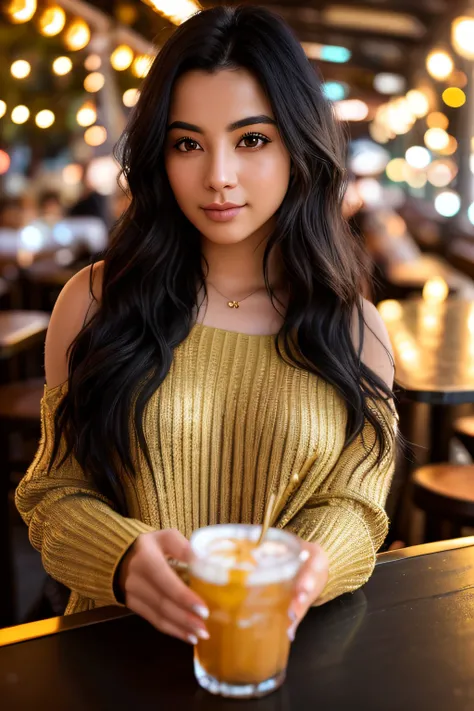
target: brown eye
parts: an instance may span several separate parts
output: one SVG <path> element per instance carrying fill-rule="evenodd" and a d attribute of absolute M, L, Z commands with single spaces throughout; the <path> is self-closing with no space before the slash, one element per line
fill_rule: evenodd
<path fill-rule="evenodd" d="M 239 146 L 243 143 L 243 147 L 251 149 L 254 148 L 261 148 L 264 144 L 270 143 L 270 139 L 269 139 L 262 135 L 257 133 L 250 133 L 243 136 L 240 141 Z"/>
<path fill-rule="evenodd" d="M 184 138 L 176 143 L 175 148 L 181 152 L 191 152 L 197 149 L 199 145 L 196 141 L 190 138 Z M 181 147 L 184 146 L 184 148 Z"/>

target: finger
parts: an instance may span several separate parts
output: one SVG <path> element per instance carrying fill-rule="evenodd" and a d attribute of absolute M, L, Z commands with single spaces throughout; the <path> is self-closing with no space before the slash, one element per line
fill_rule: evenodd
<path fill-rule="evenodd" d="M 187 586 L 172 569 L 165 558 L 158 538 L 152 537 L 143 541 L 143 545 L 148 548 L 147 555 L 143 557 L 147 563 L 141 565 L 142 573 L 139 577 L 143 577 L 147 579 L 153 587 L 163 595 L 172 599 L 181 607 L 192 611 L 203 619 L 207 619 L 209 615 L 209 611 L 203 600 Z M 168 546 L 165 550 L 170 550 Z"/>
<path fill-rule="evenodd" d="M 176 529 L 166 529 L 159 532 L 157 537 L 159 541 L 161 549 L 166 557 L 167 556 L 180 560 L 184 562 L 188 562 L 191 549 L 188 539 Z"/>
<path fill-rule="evenodd" d="M 163 597 L 160 601 L 158 612 L 161 616 L 175 626 L 185 629 L 191 634 L 201 639 L 209 639 L 209 634 L 204 623 L 201 618 L 194 614 L 187 611 L 175 604 L 173 600 Z"/>
<path fill-rule="evenodd" d="M 155 610 L 151 608 L 143 602 L 138 602 L 134 611 L 139 615 L 145 619 L 157 629 L 162 632 L 181 640 L 189 644 L 195 645 L 198 641 L 197 637 L 185 629 L 161 617 Z"/>

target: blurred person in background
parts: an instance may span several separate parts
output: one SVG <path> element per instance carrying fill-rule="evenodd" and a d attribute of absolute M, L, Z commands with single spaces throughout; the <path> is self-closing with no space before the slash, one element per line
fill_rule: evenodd
<path fill-rule="evenodd" d="M 25 214 L 22 197 L 6 197 L 0 197 L 0 228 L 15 230 L 21 229 L 25 223 Z"/>
<path fill-rule="evenodd" d="M 168 564 L 169 557 L 187 561 L 191 531 L 210 524 L 232 522 L 261 524 L 269 492 L 282 490 L 295 472 L 302 477 L 275 524 L 300 537 L 308 557 L 297 582 L 288 622 L 290 639 L 311 605 L 319 605 L 368 581 L 389 526 L 384 507 L 394 467 L 396 416 L 393 406 L 393 363 L 387 333 L 376 308 L 362 298 L 366 260 L 343 215 L 346 144 L 318 78 L 298 41 L 282 19 L 261 7 L 218 7 L 196 14 L 177 29 L 156 57 L 124 136 L 123 165 L 131 200 L 103 260 L 80 272 L 67 284 L 55 307 L 46 340 L 46 388 L 43 403 L 43 439 L 34 462 L 16 492 L 16 503 L 47 571 L 71 590 L 67 614 L 110 604 L 124 604 L 163 631 L 192 644 L 207 634 L 203 601 L 185 585 Z"/>
<path fill-rule="evenodd" d="M 65 211 L 61 196 L 59 192 L 52 190 L 48 190 L 41 193 L 40 194 L 37 201 L 37 218 L 51 226 L 52 226 L 62 219 L 64 217 Z"/>

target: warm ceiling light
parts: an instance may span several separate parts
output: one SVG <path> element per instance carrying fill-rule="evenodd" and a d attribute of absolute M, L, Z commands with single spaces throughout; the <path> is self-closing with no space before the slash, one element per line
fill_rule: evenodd
<path fill-rule="evenodd" d="M 404 77 L 400 75 L 391 73 L 379 73 L 374 77 L 373 84 L 374 88 L 380 93 L 390 95 L 401 94 L 405 89 L 406 81 Z"/>
<path fill-rule="evenodd" d="M 53 124 L 55 120 L 55 116 L 53 112 L 49 110 L 42 110 L 36 115 L 35 120 L 36 125 L 40 128 L 44 129 L 49 128 Z"/>
<path fill-rule="evenodd" d="M 153 59 L 152 55 L 139 55 L 134 59 L 132 66 L 132 73 L 138 78 L 142 78 L 146 77 L 150 69 Z"/>
<path fill-rule="evenodd" d="M 426 282 L 423 288 L 422 295 L 424 300 L 430 303 L 441 303 L 446 300 L 446 299 L 449 294 L 449 287 L 445 280 L 440 276 L 436 276 L 426 281 Z"/>
<path fill-rule="evenodd" d="M 448 142 L 446 146 L 438 151 L 441 155 L 445 156 L 449 156 L 453 155 L 456 151 L 458 147 L 458 143 L 455 137 L 448 134 Z"/>
<path fill-rule="evenodd" d="M 79 164 L 69 164 L 63 168 L 62 172 L 62 176 L 64 181 L 67 185 L 76 185 L 80 183 L 82 179 L 83 175 L 83 167 Z"/>
<path fill-rule="evenodd" d="M 10 19 L 13 23 L 18 24 L 27 22 L 33 18 L 37 8 L 37 0 L 12 0 L 7 10 Z"/>
<path fill-rule="evenodd" d="M 408 132 L 414 124 L 416 118 L 406 97 L 401 97 L 391 101 L 387 105 L 386 111 L 383 115 L 383 120 L 390 131 L 396 135 L 402 135 Z"/>
<path fill-rule="evenodd" d="M 443 92 L 442 97 L 443 100 L 446 105 L 453 108 L 458 108 L 464 105 L 466 101 L 466 95 L 462 89 L 455 87 L 449 87 Z"/>
<path fill-rule="evenodd" d="M 373 32 L 412 37 L 421 37 L 427 32 L 423 24 L 416 16 L 403 13 L 376 10 L 372 8 L 358 8 L 348 5 L 331 5 L 322 10 L 321 19 L 324 24 L 353 29 L 360 29 L 366 32 Z"/>
<path fill-rule="evenodd" d="M 447 147 L 449 143 L 449 136 L 445 130 L 438 128 L 433 128 L 427 130 L 424 136 L 424 141 L 427 147 L 432 150 L 438 151 Z"/>
<path fill-rule="evenodd" d="M 407 172 L 406 180 L 407 184 L 412 188 L 417 189 L 421 189 L 426 185 L 427 181 L 427 177 L 425 172 L 420 171 L 416 170 L 412 170 Z"/>
<path fill-rule="evenodd" d="M 123 102 L 125 106 L 130 108 L 136 105 L 139 98 L 140 92 L 137 88 L 133 88 L 124 92 L 123 97 Z"/>
<path fill-rule="evenodd" d="M 347 100 L 339 101 L 334 104 L 337 117 L 343 121 L 361 121 L 366 119 L 369 113 L 368 105 L 364 102 L 357 99 Z"/>
<path fill-rule="evenodd" d="M 428 99 L 424 93 L 418 90 L 412 90 L 407 93 L 406 98 L 412 114 L 418 118 L 424 117 L 428 113 L 429 109 L 429 103 Z"/>
<path fill-rule="evenodd" d="M 454 62 L 447 52 L 440 50 L 435 50 L 428 55 L 426 62 L 426 66 L 429 73 L 432 77 L 438 80 L 443 80 L 448 78 L 454 69 Z"/>
<path fill-rule="evenodd" d="M 39 19 L 39 28 L 42 35 L 49 37 L 55 36 L 63 30 L 66 22 L 66 14 L 62 8 L 58 6 L 45 8 Z"/>
<path fill-rule="evenodd" d="M 127 69 L 132 63 L 134 56 L 133 50 L 129 46 L 125 45 L 119 45 L 112 53 L 110 59 L 111 64 L 114 69 L 118 71 L 123 71 Z"/>
<path fill-rule="evenodd" d="M 0 101 L 0 118 L 2 118 L 5 114 L 7 110 L 7 105 L 5 101 L 1 100 Z"/>
<path fill-rule="evenodd" d="M 146 0 L 147 4 L 150 4 L 158 13 L 166 18 L 176 25 L 180 25 L 193 15 L 201 11 L 201 8 L 198 3 L 191 0 Z"/>
<path fill-rule="evenodd" d="M 22 105 L 17 105 L 12 111 L 11 116 L 11 120 L 16 124 L 21 124 L 25 123 L 28 119 L 30 115 L 30 111 L 26 106 Z"/>
<path fill-rule="evenodd" d="M 87 144 L 94 147 L 102 145 L 106 141 L 107 137 L 107 132 L 105 127 L 96 125 L 89 128 L 85 131 L 84 135 L 84 139 Z"/>
<path fill-rule="evenodd" d="M 427 169 L 427 176 L 430 183 L 436 187 L 445 187 L 456 177 L 457 171 L 457 165 L 451 160 L 437 160 L 430 164 Z"/>
<path fill-rule="evenodd" d="M 440 128 L 446 130 L 449 125 L 449 120 L 446 115 L 440 112 L 433 112 L 428 115 L 426 119 L 427 124 L 429 128 Z"/>
<path fill-rule="evenodd" d="M 91 54 L 86 58 L 84 62 L 84 66 L 87 71 L 92 72 L 99 70 L 101 66 L 102 62 L 101 57 L 96 54 Z"/>
<path fill-rule="evenodd" d="M 10 69 L 11 73 L 14 78 L 21 79 L 26 78 L 30 74 L 31 70 L 31 66 L 29 62 L 25 60 L 18 60 L 13 62 Z"/>
<path fill-rule="evenodd" d="M 67 74 L 71 71 L 73 64 L 69 57 L 62 56 L 56 58 L 53 63 L 52 66 L 54 73 L 59 76 L 63 76 Z"/>
<path fill-rule="evenodd" d="M 105 78 L 103 74 L 99 72 L 95 72 L 86 76 L 83 83 L 85 90 L 91 93 L 98 92 L 103 87 L 105 82 Z"/>
<path fill-rule="evenodd" d="M 469 60 L 474 59 L 474 46 L 473 42 L 474 32 L 474 17 L 464 16 L 458 18 L 452 23 L 451 32 L 451 39 L 453 47 L 459 55 Z"/>
<path fill-rule="evenodd" d="M 451 75 L 449 79 L 450 84 L 455 87 L 462 88 L 466 87 L 468 83 L 468 78 L 464 71 L 459 70 L 455 70 Z"/>
<path fill-rule="evenodd" d="M 349 61 L 352 55 L 351 51 L 345 47 L 333 45 L 324 45 L 313 42 L 302 42 L 301 45 L 307 57 L 311 59 L 334 63 L 345 63 Z"/>
<path fill-rule="evenodd" d="M 64 36 L 64 40 L 67 47 L 72 51 L 77 51 L 83 49 L 89 43 L 91 34 L 90 29 L 86 22 L 78 17 L 69 26 L 66 30 Z"/>
<path fill-rule="evenodd" d="M 76 119 L 78 124 L 83 127 L 88 127 L 95 123 L 97 119 L 97 113 L 95 108 L 93 104 L 87 101 L 78 111 L 76 115 Z"/>

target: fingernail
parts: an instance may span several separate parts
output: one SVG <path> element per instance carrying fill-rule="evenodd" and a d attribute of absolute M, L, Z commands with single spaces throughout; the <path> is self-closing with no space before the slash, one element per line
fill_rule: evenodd
<path fill-rule="evenodd" d="M 288 614 L 289 618 L 292 621 L 290 622 L 295 622 L 297 618 L 296 612 L 292 610 L 290 610 Z"/>
<path fill-rule="evenodd" d="M 300 605 L 301 605 L 305 604 L 308 598 L 308 594 L 305 592 L 300 592 L 297 597 L 297 600 Z"/>
<path fill-rule="evenodd" d="M 293 642 L 295 637 L 295 630 L 294 626 L 291 626 L 288 630 L 287 632 L 290 642 Z"/>
<path fill-rule="evenodd" d="M 324 558 L 320 557 L 317 557 L 314 563 L 314 570 L 317 572 L 322 572 L 327 570 L 327 562 Z"/>
<path fill-rule="evenodd" d="M 309 559 L 310 555 L 309 551 L 305 550 L 302 550 L 299 557 L 302 562 L 306 562 Z"/>
<path fill-rule="evenodd" d="M 194 635 L 188 635 L 188 641 L 194 646 L 198 644 L 198 638 Z"/>
<path fill-rule="evenodd" d="M 192 607 L 193 612 L 203 620 L 207 620 L 209 617 L 209 611 L 205 606 L 201 605 L 196 605 Z"/>
<path fill-rule="evenodd" d="M 204 629 L 200 628 L 199 628 L 194 631 L 196 631 L 196 635 L 201 639 L 206 640 L 208 640 L 210 637 L 209 633 Z"/>
<path fill-rule="evenodd" d="M 305 582 L 303 586 L 303 589 L 306 594 L 308 594 L 312 593 L 315 588 L 315 581 L 311 579 Z"/>

